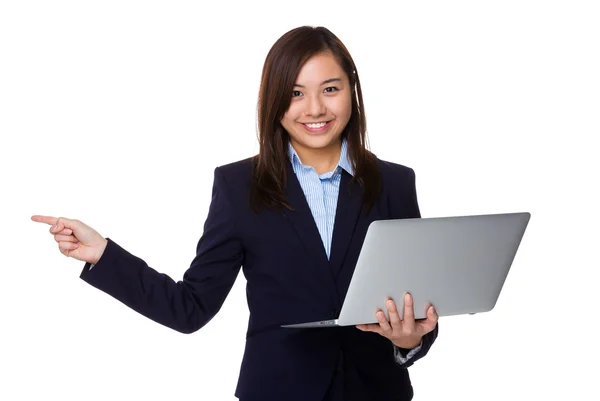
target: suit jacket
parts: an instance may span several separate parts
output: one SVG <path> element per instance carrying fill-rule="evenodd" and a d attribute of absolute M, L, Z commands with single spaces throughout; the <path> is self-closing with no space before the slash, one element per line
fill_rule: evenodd
<path fill-rule="evenodd" d="M 383 182 L 381 195 L 368 214 L 362 204 L 363 187 L 351 181 L 351 176 L 344 171 L 341 181 L 329 261 L 307 202 L 290 163 L 285 191 L 294 211 L 277 212 L 264 210 L 257 214 L 251 211 L 248 199 L 248 190 L 252 177 L 252 159 L 245 160 L 215 168 L 212 199 L 202 235 L 197 246 L 197 254 L 181 281 L 177 282 L 151 268 L 141 259 L 131 254 L 109 238 L 105 251 L 93 270 L 87 262 L 80 277 L 93 286 L 107 293 L 148 318 L 183 333 L 192 333 L 204 326 L 218 312 L 231 289 L 242 265 L 247 284 L 246 290 L 250 315 L 242 364 L 235 395 L 243 401 L 400 400 L 412 400 L 413 392 L 407 368 L 426 354 L 437 336 L 438 328 L 424 337 L 421 350 L 402 366 L 395 362 L 392 342 L 376 333 L 363 332 L 354 327 L 295 329 L 279 327 L 286 324 L 338 318 L 368 226 L 373 220 L 420 217 L 413 169 L 378 159 Z"/>

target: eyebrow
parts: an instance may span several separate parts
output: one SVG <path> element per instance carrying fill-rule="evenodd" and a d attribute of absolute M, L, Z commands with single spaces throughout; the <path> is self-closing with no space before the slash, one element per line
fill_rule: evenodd
<path fill-rule="evenodd" d="M 320 86 L 333 82 L 339 81 L 340 82 L 342 81 L 341 78 L 331 78 L 324 81 L 320 84 Z M 294 86 L 304 88 L 304 86 L 296 83 Z"/>

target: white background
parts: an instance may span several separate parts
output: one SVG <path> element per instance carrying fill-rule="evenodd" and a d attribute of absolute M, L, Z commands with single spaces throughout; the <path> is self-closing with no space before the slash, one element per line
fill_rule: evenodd
<path fill-rule="evenodd" d="M 264 58 L 274 42 L 287 31 L 301 25 L 325 25 L 341 38 L 355 59 L 363 86 L 371 148 L 381 158 L 415 168 L 422 217 L 468 214 L 529 211 L 532 218 L 496 308 L 488 314 L 441 319 L 439 338 L 428 356 L 410 368 L 417 400 L 598 399 L 598 253 L 598 166 L 596 138 L 600 133 L 600 13 L 594 1 L 429 1 L 380 4 L 314 1 L 225 3 L 208 6 L 196 2 L 120 1 L 3 1 L 0 6 L 1 260 L 0 400 L 160 400 L 167 399 L 232 400 L 243 350 L 248 313 L 241 274 L 220 313 L 202 330 L 186 336 L 150 321 L 79 279 L 84 263 L 63 257 L 45 225 L 30 221 L 31 214 L 42 214 L 80 219 L 178 281 L 191 263 L 208 209 L 214 167 L 254 155 L 257 150 L 255 122 L 257 92 Z"/>

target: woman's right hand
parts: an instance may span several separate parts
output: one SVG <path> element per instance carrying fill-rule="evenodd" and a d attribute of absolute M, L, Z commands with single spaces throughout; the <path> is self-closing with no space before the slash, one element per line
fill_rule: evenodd
<path fill-rule="evenodd" d="M 60 252 L 66 256 L 82 261 L 96 264 L 102 255 L 107 245 L 108 241 L 96 231 L 79 220 L 48 216 L 35 215 L 30 218 L 36 222 L 45 223 L 51 225 L 50 233 L 54 235 L 54 239 L 58 243 Z"/>

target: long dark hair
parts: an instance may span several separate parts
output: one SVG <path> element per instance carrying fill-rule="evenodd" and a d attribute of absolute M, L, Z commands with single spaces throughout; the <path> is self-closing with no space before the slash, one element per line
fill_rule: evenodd
<path fill-rule="evenodd" d="M 252 208 L 256 213 L 262 206 L 274 210 L 283 208 L 292 209 L 285 197 L 286 175 L 289 136 L 280 122 L 290 105 L 295 81 L 304 63 L 315 54 L 327 51 L 331 52 L 349 78 L 352 101 L 352 111 L 350 119 L 342 134 L 347 141 L 349 158 L 354 168 L 354 178 L 364 189 L 363 203 L 370 209 L 378 196 L 381 186 L 381 180 L 375 156 L 367 148 L 366 120 L 359 77 L 356 67 L 345 45 L 330 31 L 324 27 L 301 26 L 286 33 L 276 41 L 268 53 L 263 68 L 257 107 L 258 138 L 260 147 L 259 154 L 254 157 L 253 181 L 250 190 L 250 200 Z"/>

